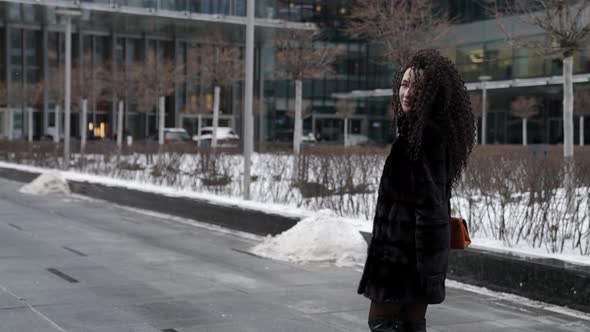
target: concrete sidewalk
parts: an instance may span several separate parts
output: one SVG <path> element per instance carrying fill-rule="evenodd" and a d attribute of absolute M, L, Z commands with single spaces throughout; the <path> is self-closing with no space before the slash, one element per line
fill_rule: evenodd
<path fill-rule="evenodd" d="M 256 241 L 176 222 L 114 206 L 109 203 L 76 198 L 42 197 L 24 195 L 17 192 L 20 183 L 0 179 L 0 331 L 12 332 L 59 331 L 305 331 L 367 331 L 366 320 L 368 301 L 354 293 L 361 273 L 353 269 L 316 265 L 298 265 L 264 259 L 250 255 L 246 252 Z M 448 288 L 448 299 L 444 304 L 430 307 L 428 314 L 429 331 L 590 331 L 590 320 L 563 315 L 461 290 Z"/>

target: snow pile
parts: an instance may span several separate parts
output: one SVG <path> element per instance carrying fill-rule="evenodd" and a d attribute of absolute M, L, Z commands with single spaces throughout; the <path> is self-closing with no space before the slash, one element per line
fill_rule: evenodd
<path fill-rule="evenodd" d="M 263 242 L 251 249 L 253 254 L 274 259 L 301 263 L 306 262 L 329 262 L 341 266 L 363 266 L 366 256 L 367 245 L 359 232 L 359 226 L 353 221 L 338 216 L 333 210 L 326 209 L 318 211 L 315 215 L 302 220 L 290 229 L 273 237 L 267 236 Z"/>
<path fill-rule="evenodd" d="M 71 194 L 67 182 L 59 172 L 49 172 L 42 174 L 33 181 L 32 182 L 21 187 L 19 190 L 22 193 L 37 195 L 64 194 L 65 195 Z"/>

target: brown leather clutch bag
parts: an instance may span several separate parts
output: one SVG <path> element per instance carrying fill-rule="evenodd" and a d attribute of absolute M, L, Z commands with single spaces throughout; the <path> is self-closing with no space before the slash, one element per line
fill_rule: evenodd
<path fill-rule="evenodd" d="M 458 249 L 463 250 L 467 248 L 471 242 L 468 232 L 467 225 L 466 221 L 464 219 L 456 217 L 451 217 L 450 221 L 451 239 L 451 249 Z"/>

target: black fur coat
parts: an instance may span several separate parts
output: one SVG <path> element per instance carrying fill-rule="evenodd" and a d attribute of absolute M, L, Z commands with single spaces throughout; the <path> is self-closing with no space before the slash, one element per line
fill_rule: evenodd
<path fill-rule="evenodd" d="M 450 185 L 447 172 L 448 164 L 447 147 L 435 125 L 425 126 L 421 152 L 415 160 L 410 160 L 408 152 L 408 142 L 405 136 L 399 136 L 392 145 L 390 153 L 386 160 L 380 183 L 372 236 L 362 277 L 357 292 L 377 302 L 400 303 L 425 303 L 432 304 L 441 303 L 445 297 L 445 282 L 450 244 Z"/>

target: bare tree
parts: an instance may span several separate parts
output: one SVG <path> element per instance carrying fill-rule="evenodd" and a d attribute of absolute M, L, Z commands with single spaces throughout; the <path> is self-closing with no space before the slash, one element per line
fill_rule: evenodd
<path fill-rule="evenodd" d="M 343 51 L 328 44 L 320 45 L 320 31 L 290 30 L 286 30 L 278 34 L 273 42 L 276 49 L 276 59 L 278 63 L 277 73 L 277 77 L 295 81 L 295 118 L 293 144 L 294 153 L 299 156 L 302 133 L 302 81 L 306 79 L 318 79 L 334 72 L 332 66 L 336 59 Z"/>
<path fill-rule="evenodd" d="M 312 106 L 311 100 L 309 99 L 302 99 L 301 104 L 301 112 L 300 116 L 302 124 L 306 119 L 307 119 L 312 116 L 313 111 Z M 296 101 L 292 99 L 288 101 L 288 107 L 286 112 L 285 115 L 289 118 L 293 120 L 295 120 L 297 115 L 296 108 Z M 302 134 L 300 135 L 303 135 L 303 131 Z"/>
<path fill-rule="evenodd" d="M 310 99 L 302 99 L 301 104 L 301 118 L 304 120 L 308 118 L 312 115 L 312 104 Z M 289 100 L 288 105 L 288 109 L 286 113 L 285 113 L 289 118 L 294 119 L 295 119 L 296 115 L 295 106 L 295 100 Z"/>
<path fill-rule="evenodd" d="M 432 46 L 448 34 L 452 25 L 452 21 L 449 17 L 447 12 L 434 8 L 431 0 L 354 0 L 345 28 L 345 32 L 352 37 L 366 39 L 375 44 L 382 46 L 383 52 L 381 62 L 400 65 L 406 63 L 413 52 L 426 46 Z"/>
<path fill-rule="evenodd" d="M 258 116 L 259 120 L 259 143 L 261 147 L 264 144 L 265 140 L 265 124 L 265 120 L 264 118 L 267 113 L 267 109 L 265 101 L 254 95 L 253 99 L 253 103 L 252 110 L 253 108 L 253 113 Z"/>
<path fill-rule="evenodd" d="M 573 102 L 574 98 L 573 93 L 572 71 L 574 54 L 587 46 L 590 39 L 590 1 L 586 0 L 531 0 L 527 1 L 501 1 L 501 5 L 496 0 L 494 8 L 498 24 L 512 46 L 529 48 L 546 56 L 559 57 L 563 63 L 563 92 L 564 157 L 569 163 L 573 157 Z M 549 45 L 543 41 L 526 40 L 525 36 L 514 34 L 506 28 L 505 20 L 506 16 L 513 16 L 521 22 L 536 27 L 546 33 L 550 39 Z"/>
<path fill-rule="evenodd" d="M 574 107 L 574 113 L 579 115 L 579 145 L 583 146 L 585 142 L 584 133 L 584 120 L 585 116 L 590 114 L 590 90 L 580 90 L 575 92 Z"/>
<path fill-rule="evenodd" d="M 469 93 L 469 97 L 471 106 L 471 109 L 477 121 L 477 119 L 482 117 L 482 95 L 480 94 L 473 93 Z M 477 141 L 477 137 L 479 136 L 477 132 L 476 132 L 475 136 Z M 477 127 L 476 125 L 476 129 L 477 131 Z"/>
<path fill-rule="evenodd" d="M 215 35 L 199 46 L 191 48 L 187 57 L 188 77 L 188 81 L 191 82 L 201 79 L 203 84 L 213 86 L 214 90 L 213 121 L 213 135 L 211 144 L 214 149 L 217 144 L 217 132 L 220 102 L 221 88 L 229 88 L 237 82 L 242 80 L 244 75 L 243 62 L 240 49 L 238 47 L 227 45 L 220 35 Z"/>
<path fill-rule="evenodd" d="M 27 131 L 27 138 L 30 143 L 33 139 L 33 108 L 38 102 L 42 92 L 42 85 L 38 83 L 26 83 L 22 84 L 14 83 L 10 85 L 8 96 L 9 103 L 13 106 L 19 107 L 27 111 L 27 130 L 23 128 L 23 132 Z"/>
<path fill-rule="evenodd" d="M 196 89 L 189 89 L 187 93 L 187 101 L 183 108 L 183 112 L 189 114 L 197 114 L 197 126 L 196 135 L 201 135 L 201 130 L 203 126 L 203 119 L 202 121 L 203 114 L 207 113 L 207 108 L 203 100 L 202 96 L 198 95 Z M 202 141 L 198 140 L 196 145 L 200 146 Z"/>
<path fill-rule="evenodd" d="M 527 146 L 527 122 L 528 118 L 532 117 L 539 114 L 540 108 L 540 102 L 538 98 L 533 96 L 519 96 L 511 102 L 510 108 L 512 115 L 513 115 L 522 119 L 522 144 Z"/>
<path fill-rule="evenodd" d="M 357 105 L 355 100 L 347 99 L 340 99 L 335 103 L 336 113 L 344 118 L 344 145 L 349 146 L 350 144 L 349 139 L 348 118 L 356 112 Z"/>
<path fill-rule="evenodd" d="M 60 133 L 63 129 L 60 125 L 61 122 L 60 109 L 64 102 L 65 96 L 64 85 L 65 87 L 65 68 L 63 64 L 61 64 L 57 67 L 49 69 L 47 79 L 47 91 L 49 103 L 50 102 L 54 103 L 54 128 L 53 139 L 56 143 L 60 141 Z"/>
<path fill-rule="evenodd" d="M 138 62 L 131 66 L 130 73 L 132 80 L 137 86 L 135 97 L 139 105 L 140 109 L 148 110 L 157 107 L 159 111 L 158 127 L 159 127 L 158 141 L 161 146 L 164 142 L 165 110 L 164 97 L 174 93 L 175 85 L 181 83 L 184 78 L 183 69 L 177 66 L 172 58 L 158 57 L 154 51 L 150 51 L 146 55 L 145 59 L 142 63 Z"/>
<path fill-rule="evenodd" d="M 72 71 L 72 102 L 80 111 L 80 129 L 81 141 L 80 152 L 84 153 L 87 138 L 88 118 L 88 104 L 95 106 L 98 100 L 103 96 L 105 88 L 105 82 L 101 78 L 104 69 L 101 65 L 94 69 L 92 58 L 90 54 L 85 54 L 77 62 Z"/>
<path fill-rule="evenodd" d="M 498 4 L 500 0 L 496 0 L 494 9 L 499 27 L 505 34 L 509 43 L 514 47 L 524 47 L 549 57 L 559 57 L 563 64 L 562 72 L 563 78 L 563 117 L 564 149 L 563 153 L 564 159 L 564 181 L 563 185 L 566 191 L 568 206 L 568 212 L 573 210 L 575 180 L 574 182 L 573 116 L 573 105 L 574 101 L 573 88 L 573 64 L 574 54 L 585 48 L 590 38 L 590 20 L 588 14 L 590 10 L 590 0 L 537 0 L 506 2 L 502 0 L 502 7 Z M 512 16 L 521 22 L 537 28 L 546 33 L 549 38 L 549 44 L 543 41 L 526 40 L 525 36 L 515 35 L 505 27 L 504 21 L 505 16 Z"/>
<path fill-rule="evenodd" d="M 124 101 L 129 100 L 129 92 L 137 90 L 136 82 L 130 75 L 130 70 L 121 65 L 120 69 L 115 63 L 111 62 L 111 63 L 102 67 L 100 71 L 95 74 L 103 87 L 106 94 L 110 96 L 114 100 L 116 105 L 114 111 L 117 116 L 117 146 L 120 151 L 122 146 Z"/>

